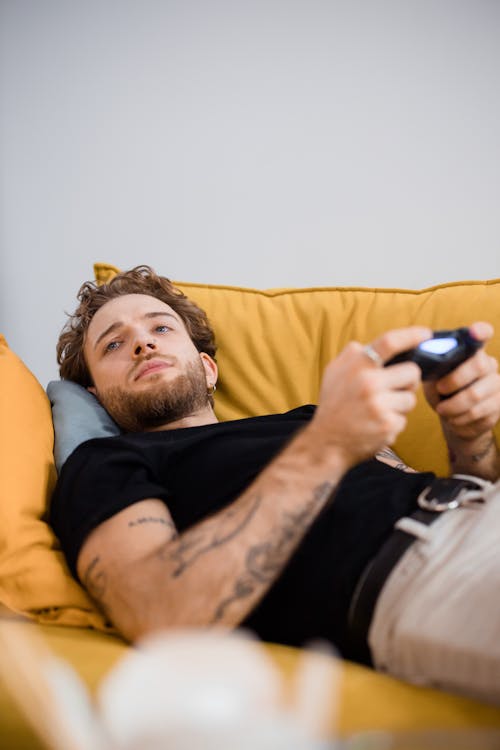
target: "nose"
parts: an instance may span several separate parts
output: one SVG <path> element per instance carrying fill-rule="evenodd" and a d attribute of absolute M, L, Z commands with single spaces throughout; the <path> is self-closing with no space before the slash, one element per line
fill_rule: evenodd
<path fill-rule="evenodd" d="M 153 337 L 140 336 L 142 337 L 138 337 L 135 343 L 133 352 L 135 357 L 138 357 L 143 354 L 150 351 L 155 351 L 157 347 Z"/>

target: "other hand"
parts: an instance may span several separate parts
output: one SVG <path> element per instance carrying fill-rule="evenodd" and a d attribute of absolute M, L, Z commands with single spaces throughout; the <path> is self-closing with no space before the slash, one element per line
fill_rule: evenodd
<path fill-rule="evenodd" d="M 500 376 L 498 372 L 498 362 L 482 348 L 451 372 L 436 382 L 429 381 L 424 384 L 424 392 L 429 403 L 441 419 L 447 441 L 457 439 L 463 441 L 473 441 L 490 434 L 500 418 Z M 494 330 L 490 323 L 476 322 L 469 327 L 471 334 L 476 338 L 486 343 L 493 336 Z"/>

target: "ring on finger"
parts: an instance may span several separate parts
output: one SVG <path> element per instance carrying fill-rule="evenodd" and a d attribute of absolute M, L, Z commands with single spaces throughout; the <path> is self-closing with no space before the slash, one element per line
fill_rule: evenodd
<path fill-rule="evenodd" d="M 384 363 L 382 358 L 378 352 L 369 344 L 367 344 L 362 351 L 373 363 L 379 367 L 382 367 Z"/>

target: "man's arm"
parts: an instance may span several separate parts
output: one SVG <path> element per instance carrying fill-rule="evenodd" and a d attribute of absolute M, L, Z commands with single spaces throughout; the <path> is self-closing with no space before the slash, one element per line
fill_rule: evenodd
<path fill-rule="evenodd" d="M 85 587 L 124 636 L 132 640 L 156 628 L 219 624 L 231 627 L 241 622 L 277 577 L 312 523 L 329 499 L 345 469 L 342 459 L 313 451 L 305 430 L 284 453 L 230 506 L 178 535 L 167 508 L 161 500 L 151 499 L 134 504 L 99 526 L 89 535 L 78 558 L 78 573 Z M 311 461 L 316 466 L 311 473 Z"/>
<path fill-rule="evenodd" d="M 379 368 L 364 354 L 362 345 L 352 342 L 325 370 L 318 407 L 312 420 L 283 450 L 230 506 L 177 535 L 168 511 L 162 502 L 152 499 L 136 503 L 99 526 L 88 536 L 81 549 L 77 564 L 79 577 L 125 638 L 133 640 L 155 629 L 176 626 L 238 625 L 253 608 L 277 578 L 311 525 L 332 496 L 342 476 L 352 466 L 393 441 L 406 424 L 406 415 L 415 405 L 415 390 L 419 383 L 419 370 L 412 362 L 393 368 Z M 428 329 L 410 328 L 388 333 L 373 343 L 384 358 L 411 347 L 430 335 Z"/>
<path fill-rule="evenodd" d="M 440 418 L 443 433 L 447 443 L 451 473 L 470 474 L 494 481 L 500 477 L 500 455 L 493 430 L 500 417 L 500 379 L 497 360 L 481 349 L 472 357 L 436 383 L 425 383 L 424 388 L 427 399 Z M 469 327 L 473 335 L 485 342 L 493 336 L 493 329 L 490 324 L 479 322 Z"/>

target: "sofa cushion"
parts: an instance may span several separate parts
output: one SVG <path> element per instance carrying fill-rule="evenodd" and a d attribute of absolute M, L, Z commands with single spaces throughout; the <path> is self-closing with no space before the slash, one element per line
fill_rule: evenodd
<path fill-rule="evenodd" d="M 10 350 L 4 337 L 0 337 L 0 601 L 12 610 L 24 613 L 41 621 L 96 627 L 108 629 L 102 616 L 95 608 L 83 590 L 70 575 L 54 534 L 45 519 L 49 500 L 56 478 L 53 454 L 53 431 L 50 406 L 48 399 L 39 383 L 18 357 Z"/>

